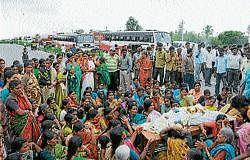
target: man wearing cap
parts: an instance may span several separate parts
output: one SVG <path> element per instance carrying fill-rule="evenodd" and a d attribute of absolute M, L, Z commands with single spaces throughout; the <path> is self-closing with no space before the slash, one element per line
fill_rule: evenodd
<path fill-rule="evenodd" d="M 167 55 L 166 51 L 163 50 L 163 45 L 162 43 L 158 43 L 157 45 L 157 49 L 155 57 L 155 63 L 154 67 L 155 66 L 153 78 L 155 79 L 153 80 L 157 80 L 159 74 L 160 76 L 160 82 L 161 86 L 163 84 L 164 72 L 164 68 L 166 64 L 166 57 L 167 57 L 166 53 Z"/>
<path fill-rule="evenodd" d="M 132 68 L 132 61 L 130 56 L 128 54 L 127 56 L 127 51 L 126 49 L 122 49 L 121 51 L 120 68 L 120 87 L 124 88 L 123 89 L 123 91 L 127 91 L 129 90 L 130 82 L 130 72 Z"/>
<path fill-rule="evenodd" d="M 116 91 L 118 89 L 119 81 L 119 71 L 118 67 L 119 63 L 119 57 L 116 52 L 115 48 L 111 48 L 109 53 L 106 53 L 104 56 L 106 60 L 106 62 L 108 69 L 110 77 L 111 82 L 112 82 L 108 87 L 108 89 L 112 91 Z"/>

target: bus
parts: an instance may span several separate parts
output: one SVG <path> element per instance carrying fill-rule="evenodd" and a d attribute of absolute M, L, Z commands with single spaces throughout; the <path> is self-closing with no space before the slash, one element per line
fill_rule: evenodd
<path fill-rule="evenodd" d="M 53 41 L 56 47 L 62 47 L 60 46 L 64 45 L 66 49 L 69 49 L 75 44 L 77 48 L 81 48 L 83 50 L 88 50 L 94 48 L 94 39 L 93 35 L 89 34 L 76 34 L 78 33 L 71 34 L 67 34 L 61 33 L 53 36 Z"/>
<path fill-rule="evenodd" d="M 157 43 L 162 43 L 164 47 L 168 48 L 171 44 L 171 42 L 172 44 L 170 35 L 168 32 L 160 31 L 119 31 L 117 32 L 103 32 L 103 39 L 99 47 L 104 50 L 108 50 L 113 46 L 116 44 L 116 45 L 121 46 L 127 45 L 132 47 L 132 50 L 136 49 L 139 46 L 143 46 L 141 47 L 146 48 L 148 46 L 155 45 L 156 47 Z"/>

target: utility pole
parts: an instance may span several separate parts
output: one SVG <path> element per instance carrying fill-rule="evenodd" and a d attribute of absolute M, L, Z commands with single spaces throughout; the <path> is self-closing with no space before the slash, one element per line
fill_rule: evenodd
<path fill-rule="evenodd" d="M 181 39 L 183 43 L 183 38 L 184 32 L 183 34 L 184 30 L 184 20 L 182 19 L 180 24 L 181 26 L 181 33 L 182 39 Z"/>

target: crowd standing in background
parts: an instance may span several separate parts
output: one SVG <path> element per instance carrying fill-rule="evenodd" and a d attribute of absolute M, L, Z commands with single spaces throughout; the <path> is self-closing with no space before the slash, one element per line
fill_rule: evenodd
<path fill-rule="evenodd" d="M 101 52 L 94 49 L 89 52 L 77 48 L 73 46 L 67 54 L 64 48 L 63 54 L 51 55 L 46 59 L 29 59 L 26 47 L 22 55 L 23 62 L 14 60 L 12 66 L 5 66 L 5 60 L 0 57 L 0 157 L 9 160 L 17 160 L 21 159 L 28 160 L 36 159 L 45 160 L 62 160 L 107 159 L 126 160 L 153 159 L 180 160 L 184 159 L 203 160 L 220 160 L 243 159 L 250 156 L 250 107 L 250 44 L 219 47 L 215 46 L 206 46 L 202 42 L 196 47 L 192 46 L 187 42 L 184 47 L 176 48 L 172 46 L 166 48 L 161 43 L 144 48 L 139 46 L 133 54 L 131 46 L 113 47 L 108 51 Z M 164 114 L 173 112 L 178 113 L 180 108 L 190 107 L 199 104 L 207 111 L 220 111 L 213 121 L 205 122 L 198 125 L 200 134 L 193 136 L 187 126 L 175 124 L 161 131 L 159 135 L 166 149 L 155 152 L 150 150 L 155 142 L 151 139 L 145 140 L 143 136 L 144 129 L 140 125 L 157 121 Z M 215 78 L 214 94 L 210 89 L 203 90 L 203 80 L 206 87 L 212 87 L 212 78 Z M 234 117 L 234 121 L 229 121 L 228 116 Z"/>

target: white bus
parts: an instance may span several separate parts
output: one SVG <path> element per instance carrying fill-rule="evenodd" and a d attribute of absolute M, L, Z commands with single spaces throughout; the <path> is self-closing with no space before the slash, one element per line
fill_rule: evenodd
<path fill-rule="evenodd" d="M 94 48 L 94 39 L 93 35 L 89 34 L 77 34 L 73 33 L 75 34 L 57 34 L 53 36 L 53 41 L 57 48 L 58 47 L 62 47 L 60 46 L 64 45 L 66 49 L 70 49 L 73 45 L 73 44 L 77 45 L 75 46 L 84 50 L 86 50 Z"/>
<path fill-rule="evenodd" d="M 110 47 L 115 45 L 116 44 L 119 46 L 125 46 L 123 45 L 132 46 L 132 48 L 139 46 L 139 45 L 145 48 L 148 46 L 154 45 L 156 46 L 159 42 L 163 44 L 163 46 L 167 48 L 170 46 L 171 46 L 171 38 L 169 33 L 161 31 L 120 31 L 116 32 L 102 32 L 103 36 L 103 40 L 102 40 L 100 45 L 100 49 L 108 50 Z"/>

